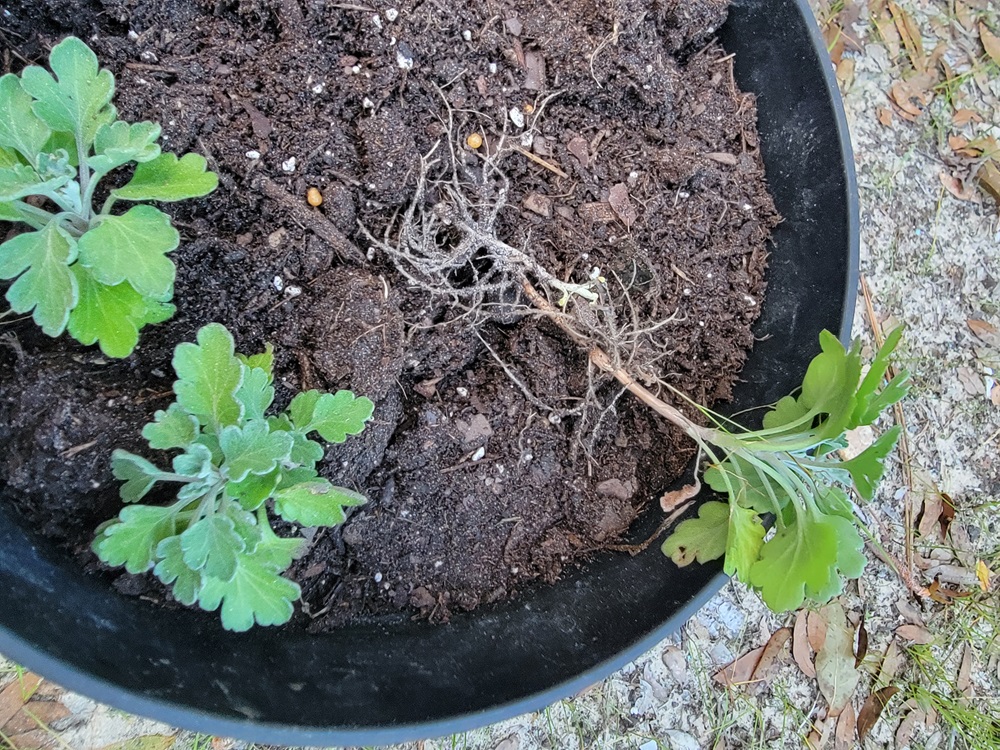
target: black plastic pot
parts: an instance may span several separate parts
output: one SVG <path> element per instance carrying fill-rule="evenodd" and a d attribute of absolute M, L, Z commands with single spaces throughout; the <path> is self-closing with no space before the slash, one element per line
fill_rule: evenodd
<path fill-rule="evenodd" d="M 0 651 L 49 679 L 118 708 L 208 733 L 290 745 L 379 744 L 462 731 L 540 708 L 601 679 L 650 648 L 681 625 L 727 581 L 715 565 L 677 569 L 655 546 L 633 558 L 623 555 L 602 557 L 577 574 L 495 609 L 456 617 L 447 627 L 396 621 L 319 636 L 261 628 L 243 636 L 225 633 L 213 618 L 157 609 L 138 599 L 120 596 L 34 536 L 0 506 Z M 822 327 L 849 336 L 857 278 L 858 211 L 855 179 L 846 123 L 827 55 L 805 0 L 736 0 L 721 38 L 734 54 L 738 85 L 758 95 L 762 147 L 770 184 L 784 222 L 775 233 L 767 297 L 757 331 L 761 338 L 744 371 L 733 409 L 773 401 L 793 388 L 815 350 Z M 659 519 L 650 517 L 637 536 L 652 530 Z"/>

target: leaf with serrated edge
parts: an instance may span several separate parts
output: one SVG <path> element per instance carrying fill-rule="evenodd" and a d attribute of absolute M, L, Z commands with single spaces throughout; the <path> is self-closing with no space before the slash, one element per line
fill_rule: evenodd
<path fill-rule="evenodd" d="M 240 482 L 249 474 L 266 474 L 272 471 L 279 463 L 289 458 L 293 442 L 291 436 L 285 432 L 271 433 L 266 422 L 262 420 L 252 420 L 242 427 L 234 425 L 224 428 L 220 434 L 220 446 L 225 457 L 223 468 L 231 482 Z"/>
<path fill-rule="evenodd" d="M 140 330 L 148 324 L 160 323 L 172 317 L 176 308 L 170 304 L 144 298 L 127 282 L 114 286 L 108 286 L 94 279 L 90 272 L 78 263 L 70 267 L 79 287 L 79 301 L 70 314 L 67 330 L 73 338 L 86 345 L 98 344 L 105 355 L 114 358 L 123 358 L 129 356 L 138 344 Z"/>
<path fill-rule="evenodd" d="M 47 336 L 57 336 L 63 332 L 69 320 L 70 312 L 77 303 L 79 290 L 76 279 L 69 267 L 75 255 L 75 244 L 69 236 L 59 229 L 56 222 L 50 222 L 43 230 L 20 234 L 0 246 L 0 279 L 17 279 L 7 291 L 6 297 L 15 313 L 25 313 L 33 310 L 33 318 Z"/>
<path fill-rule="evenodd" d="M 281 469 L 277 469 L 265 475 L 249 474 L 245 479 L 239 482 L 230 481 L 226 483 L 225 492 L 227 496 L 238 501 L 243 508 L 248 511 L 256 510 L 273 494 L 281 479 Z"/>
<path fill-rule="evenodd" d="M 120 489 L 119 493 L 122 500 L 127 503 L 132 503 L 140 501 L 164 473 L 148 460 L 120 449 L 116 449 L 112 452 L 111 461 L 113 475 L 116 479 L 126 482 Z"/>
<path fill-rule="evenodd" d="M 241 362 L 246 365 L 253 368 L 259 368 L 265 372 L 270 383 L 273 379 L 274 348 L 272 344 L 266 343 L 264 352 L 248 356 L 240 354 L 237 355 Z"/>
<path fill-rule="evenodd" d="M 235 396 L 244 405 L 244 415 L 247 420 L 263 420 L 266 411 L 273 401 L 275 392 L 268 374 L 265 370 L 255 367 L 250 367 L 244 364 L 244 374 L 242 383 Z"/>
<path fill-rule="evenodd" d="M 201 572 L 191 569 L 184 561 L 180 536 L 172 536 L 160 542 L 156 549 L 156 556 L 159 560 L 155 566 L 153 572 L 162 583 L 171 587 L 172 594 L 177 601 L 186 606 L 190 606 L 196 603 L 203 579 Z"/>
<path fill-rule="evenodd" d="M 343 523 L 345 519 L 343 508 L 363 504 L 367 501 L 363 495 L 332 484 L 323 478 L 291 487 L 277 492 L 274 497 L 275 512 L 287 521 L 300 524 L 307 527 L 316 526 L 333 526 Z"/>
<path fill-rule="evenodd" d="M 110 104 L 114 91 L 114 78 L 108 70 L 99 70 L 97 57 L 82 41 L 74 37 L 69 37 L 54 47 L 50 53 L 49 64 L 56 78 L 40 67 L 30 66 L 22 71 L 22 87 L 37 100 L 33 106 L 34 112 L 54 130 L 75 133 L 86 149 L 91 145 L 99 126 L 115 121 L 116 109 Z"/>
<path fill-rule="evenodd" d="M 109 525 L 94 542 L 94 550 L 101 560 L 112 567 L 124 566 L 129 573 L 138 574 L 146 572 L 154 566 L 156 548 L 162 540 L 174 535 L 176 531 L 176 511 L 168 507 L 134 505 L 123 508 L 119 515 L 119 522 Z"/>
<path fill-rule="evenodd" d="M 213 323 L 202 328 L 197 335 L 198 344 L 182 343 L 176 347 L 173 359 L 173 366 L 179 378 L 173 385 L 179 406 L 198 418 L 203 425 L 210 426 L 217 431 L 223 426 L 235 424 L 243 417 L 243 408 L 235 395 L 242 382 L 243 367 L 234 355 L 234 343 L 231 335 L 222 325 Z"/>
<path fill-rule="evenodd" d="M 684 520 L 664 542 L 661 548 L 663 553 L 668 556 L 681 568 L 697 560 L 700 564 L 722 557 L 726 551 L 730 510 L 727 503 L 710 501 L 702 504 L 699 508 L 697 517 Z"/>
<path fill-rule="evenodd" d="M 192 444 L 198 435 L 199 425 L 196 418 L 182 410 L 175 402 L 169 406 L 167 410 L 158 410 L 154 415 L 154 421 L 146 425 L 142 431 L 143 437 L 148 441 L 151 448 L 159 450 L 165 450 L 177 448 L 186 448 Z"/>
<path fill-rule="evenodd" d="M 201 479 L 217 476 L 213 463 L 213 457 L 209 448 L 199 443 L 194 443 L 187 446 L 185 452 L 175 457 L 172 463 L 174 472 L 183 476 Z"/>
<path fill-rule="evenodd" d="M 112 191 L 112 196 L 117 199 L 132 201 L 152 200 L 170 202 L 207 195 L 216 189 L 219 180 L 215 173 L 206 170 L 206 159 L 200 155 L 189 153 L 178 159 L 176 155 L 171 153 L 163 153 L 159 157 L 138 166 L 131 181 L 121 188 Z"/>
<path fill-rule="evenodd" d="M 178 248 L 180 236 L 167 215 L 152 206 L 134 206 L 122 216 L 104 216 L 96 226 L 85 233 L 79 238 L 80 263 L 89 269 L 98 281 L 112 286 L 128 281 L 141 296 L 166 302 L 172 297 L 176 268 L 166 254 Z"/>
<path fill-rule="evenodd" d="M 202 609 L 213 612 L 221 606 L 221 618 L 224 629 L 239 632 L 249 630 L 255 623 L 263 626 L 283 624 L 289 620 L 293 612 L 292 602 L 297 601 L 301 593 L 297 584 L 279 576 L 252 557 L 241 555 L 232 581 L 225 582 L 209 577 L 204 583 L 199 596 L 199 603 Z"/>
<path fill-rule="evenodd" d="M 193 524 L 180 535 L 184 561 L 191 569 L 202 571 L 207 575 L 222 581 L 231 581 L 236 572 L 238 555 L 245 550 L 245 542 L 235 531 L 233 521 L 228 517 L 216 514 L 202 519 Z"/>
<path fill-rule="evenodd" d="M 51 136 L 51 129 L 33 113 L 32 106 L 32 97 L 23 90 L 19 78 L 11 73 L 0 77 L 0 146 L 15 149 L 23 156 L 29 164 L 33 164 Z"/>
<path fill-rule="evenodd" d="M 316 431 L 328 442 L 339 443 L 344 442 L 348 435 L 356 435 L 362 432 L 367 421 L 373 414 L 374 404 L 366 397 L 356 397 L 351 391 L 341 390 L 334 394 L 318 394 L 313 391 L 298 394 L 291 404 L 290 409 L 292 421 L 296 428 L 306 433 Z"/>
<path fill-rule="evenodd" d="M 0 169 L 0 201 L 13 201 L 33 195 L 46 195 L 50 194 L 67 184 L 71 178 L 67 176 L 58 176 L 44 181 L 33 168 L 23 164 L 18 164 L 13 166 Z"/>
<path fill-rule="evenodd" d="M 775 612 L 793 611 L 799 608 L 805 599 L 807 587 L 814 591 L 821 591 L 830 585 L 838 556 L 837 524 L 831 522 L 835 517 L 799 514 L 762 546 L 759 559 L 751 568 L 747 582 L 760 590 L 761 599 Z"/>
<path fill-rule="evenodd" d="M 724 570 L 729 575 L 737 575 L 742 582 L 748 580 L 750 568 L 757 561 L 766 531 L 761 522 L 759 515 L 753 510 L 729 503 L 729 521 Z"/>
<path fill-rule="evenodd" d="M 103 175 L 118 167 L 130 162 L 145 163 L 160 156 L 160 147 L 156 143 L 162 130 L 158 124 L 150 122 L 142 122 L 131 124 L 121 121 L 117 121 L 109 125 L 104 125 L 97 131 L 94 146 L 95 155 L 88 159 L 88 163 L 97 175 Z"/>
<path fill-rule="evenodd" d="M 893 449 L 902 429 L 897 425 L 889 430 L 877 439 L 874 443 L 853 459 L 841 463 L 841 468 L 850 472 L 859 494 L 866 500 L 871 500 L 884 472 L 884 460 Z"/>

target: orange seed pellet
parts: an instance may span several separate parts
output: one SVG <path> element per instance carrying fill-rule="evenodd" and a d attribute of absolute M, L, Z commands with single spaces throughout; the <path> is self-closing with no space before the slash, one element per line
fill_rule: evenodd
<path fill-rule="evenodd" d="M 483 137 L 478 133 L 475 132 L 470 134 L 467 138 L 466 143 L 468 147 L 472 149 L 476 149 L 480 148 L 483 144 Z"/>
<path fill-rule="evenodd" d="M 307 191 L 307 196 L 306 194 L 307 201 L 311 206 L 316 207 L 320 206 L 323 202 L 323 196 L 319 189 L 315 187 L 310 187 Z"/>

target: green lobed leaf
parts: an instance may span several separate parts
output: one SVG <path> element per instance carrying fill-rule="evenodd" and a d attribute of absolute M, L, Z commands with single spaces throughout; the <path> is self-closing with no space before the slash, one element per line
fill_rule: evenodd
<path fill-rule="evenodd" d="M 860 357 L 853 351 L 848 353 L 833 333 L 825 330 L 820 333 L 821 354 L 814 357 L 807 369 L 799 397 L 783 397 L 763 419 L 764 429 L 786 427 L 794 433 L 803 433 L 807 431 L 814 417 L 826 415 L 821 426 L 815 430 L 815 443 L 835 437 L 842 433 L 850 421 L 855 403 L 855 394 L 860 378 Z"/>
<path fill-rule="evenodd" d="M 196 442 L 187 446 L 184 453 L 174 457 L 172 464 L 175 473 L 192 478 L 207 479 L 214 481 L 219 478 L 215 468 L 212 454 L 210 449 L 202 444 Z"/>
<path fill-rule="evenodd" d="M 24 163 L 14 150 L 0 146 L 0 168 L 5 169 L 11 168 Z"/>
<path fill-rule="evenodd" d="M 159 450 L 165 450 L 179 448 L 187 448 L 193 444 L 199 433 L 199 424 L 196 418 L 186 412 L 173 402 L 166 410 L 158 410 L 154 415 L 154 421 L 145 425 L 142 431 L 143 437 L 148 441 L 151 448 Z"/>
<path fill-rule="evenodd" d="M 344 507 L 357 506 L 365 503 L 366 499 L 363 495 L 344 488 L 335 486 L 325 479 L 316 479 L 278 491 L 274 496 L 274 511 L 287 521 L 300 524 L 307 527 L 318 526 L 333 526 L 345 522 Z"/>
<path fill-rule="evenodd" d="M 134 505 L 123 508 L 119 515 L 119 521 L 106 527 L 100 536 L 95 539 L 93 549 L 100 559 L 108 565 L 115 567 L 124 565 L 127 571 L 133 574 L 143 573 L 153 568 L 156 558 L 155 551 L 160 542 L 176 533 L 176 512 L 173 508 L 141 505 Z"/>
<path fill-rule="evenodd" d="M 50 53 L 49 64 L 56 78 L 41 67 L 31 66 L 23 70 L 21 83 L 24 90 L 37 100 L 33 105 L 34 112 L 53 130 L 74 133 L 81 141 L 84 148 L 90 147 L 100 127 L 115 120 L 117 110 L 110 104 L 114 91 L 114 78 L 109 71 L 99 69 L 97 57 L 82 41 L 74 37 L 69 37 L 54 47 Z"/>
<path fill-rule="evenodd" d="M 231 481 L 227 482 L 224 494 L 240 503 L 241 507 L 248 511 L 256 510 L 268 499 L 272 496 L 282 478 L 282 472 L 279 468 L 265 475 L 250 474 L 241 481 L 237 482 Z"/>
<path fill-rule="evenodd" d="M 661 547 L 662 552 L 669 557 L 680 567 L 686 566 L 697 560 L 700 564 L 720 558 L 726 553 L 730 513 L 729 504 L 715 501 L 707 501 L 698 508 L 698 516 L 681 522 L 674 531 L 664 542 Z"/>
<path fill-rule="evenodd" d="M 828 588 L 836 571 L 838 556 L 838 532 L 842 530 L 841 517 L 800 513 L 763 545 L 760 552 L 760 558 L 751 568 L 747 582 L 759 589 L 762 599 L 775 612 L 794 611 L 802 605 L 808 591 L 819 592 Z"/>
<path fill-rule="evenodd" d="M 891 428 L 879 437 L 874 443 L 853 459 L 839 463 L 839 467 L 849 472 L 860 495 L 866 500 L 871 500 L 884 472 L 884 460 L 895 446 L 902 429 L 897 425 Z"/>
<path fill-rule="evenodd" d="M 264 535 L 262 530 L 257 521 L 255 514 L 245 510 L 237 504 L 232 502 L 225 502 L 222 511 L 233 523 L 234 529 L 243 541 L 245 553 L 249 555 L 255 553 Z M 281 571 L 289 566 L 287 564 Z"/>
<path fill-rule="evenodd" d="M 37 157 L 43 149 L 51 136 L 51 129 L 37 117 L 32 109 L 33 98 L 23 90 L 20 79 L 16 75 L 6 74 L 0 78 L 0 146 L 13 149 L 20 153 L 29 164 L 34 164 Z"/>
<path fill-rule="evenodd" d="M 736 575 L 744 582 L 748 580 L 751 568 L 757 562 L 766 531 L 758 514 L 753 510 L 744 508 L 737 504 L 730 503 L 728 529 L 724 569 L 728 575 Z"/>
<path fill-rule="evenodd" d="M 263 626 L 283 624 L 289 620 L 293 612 L 292 602 L 299 599 L 301 592 L 297 584 L 279 576 L 254 556 L 240 555 L 234 577 L 229 582 L 211 578 L 205 580 L 199 595 L 199 603 L 202 609 L 213 612 L 221 606 L 221 616 L 223 627 L 230 631 L 243 632 L 250 629 L 255 623 Z"/>
<path fill-rule="evenodd" d="M 374 412 L 374 404 L 366 397 L 356 397 L 351 391 L 341 390 L 334 394 L 322 393 L 313 390 L 298 394 L 292 401 L 290 407 L 291 420 L 296 428 L 304 433 L 316 431 L 328 442 L 340 443 L 345 441 L 347 436 L 361 433 Z"/>
<path fill-rule="evenodd" d="M 0 246 L 0 279 L 17 279 L 8 289 L 6 296 L 13 310 L 18 313 L 33 311 L 33 318 L 47 336 L 57 336 L 65 330 L 71 311 L 78 301 L 79 291 L 76 279 L 68 266 L 75 258 L 76 246 L 72 238 L 59 228 L 57 222 L 51 222 L 42 230 L 20 234 Z"/>
<path fill-rule="evenodd" d="M 295 559 L 299 559 L 305 552 L 307 548 L 305 540 L 301 538 L 280 538 L 266 529 L 256 551 L 255 558 L 260 564 L 275 573 L 280 573 L 287 569 Z"/>
<path fill-rule="evenodd" d="M 152 206 L 134 206 L 122 216 L 103 215 L 98 224 L 79 238 L 80 263 L 89 269 L 95 278 L 103 284 L 114 286 L 126 281 L 142 296 L 165 302 L 172 297 L 176 270 L 173 262 L 165 256 L 178 247 L 180 237 L 167 215 Z"/>
<path fill-rule="evenodd" d="M 243 364 L 244 370 L 242 383 L 236 393 L 236 397 L 244 407 L 245 418 L 249 420 L 264 420 L 265 412 L 274 400 L 275 390 L 271 383 L 271 378 L 265 370 Z"/>
<path fill-rule="evenodd" d="M 183 343 L 176 347 L 173 359 L 173 366 L 179 378 L 173 387 L 178 403 L 183 409 L 197 417 L 202 424 L 218 431 L 224 426 L 236 424 L 243 417 L 243 407 L 235 396 L 242 382 L 243 366 L 234 355 L 234 343 L 231 335 L 221 324 L 213 323 L 201 328 L 197 335 L 197 344 Z"/>
<path fill-rule="evenodd" d="M 266 343 L 264 352 L 248 356 L 240 354 L 237 355 L 241 362 L 251 368 L 258 368 L 262 370 L 266 373 L 269 382 L 273 381 L 274 348 L 272 344 Z"/>
<path fill-rule="evenodd" d="M 170 586 L 175 600 L 186 606 L 190 606 L 196 603 L 203 581 L 203 577 L 200 571 L 191 569 L 184 561 L 183 553 L 180 536 L 172 536 L 165 539 L 158 544 L 155 553 L 158 560 L 153 571 L 157 578 L 166 585 Z"/>
<path fill-rule="evenodd" d="M 749 462 L 732 453 L 721 464 L 710 466 L 703 474 L 703 481 L 718 492 L 728 494 L 730 502 L 734 502 L 744 508 L 752 509 L 759 513 L 776 513 L 788 504 L 789 498 L 787 494 L 763 479 L 757 469 Z"/>
<path fill-rule="evenodd" d="M 202 571 L 205 575 L 224 581 L 231 581 L 236 573 L 238 557 L 244 550 L 246 546 L 241 536 L 236 533 L 232 519 L 224 515 L 216 514 L 203 518 L 189 526 L 180 536 L 180 540 L 184 563 L 193 570 Z"/>
<path fill-rule="evenodd" d="M 112 196 L 117 199 L 132 201 L 154 200 L 168 202 L 203 196 L 212 192 L 218 187 L 218 177 L 214 172 L 206 171 L 207 163 L 205 158 L 197 154 L 189 153 L 178 159 L 176 155 L 171 153 L 163 153 L 156 158 L 138 166 L 132 179 L 124 186 L 112 191 Z"/>
<path fill-rule="evenodd" d="M 290 434 L 283 432 L 271 432 L 266 422 L 262 420 L 256 419 L 247 422 L 244 426 L 231 425 L 224 428 L 219 435 L 220 446 L 225 459 L 223 468 L 231 481 L 240 482 L 249 474 L 268 474 L 281 462 L 288 460 L 292 449 L 293 441 Z"/>
<path fill-rule="evenodd" d="M 131 124 L 121 121 L 104 125 L 97 131 L 94 144 L 95 155 L 88 158 L 88 163 L 97 175 L 104 175 L 116 168 L 130 162 L 144 163 L 156 158 L 161 154 L 160 146 L 156 143 L 161 133 L 161 125 L 150 122 L 142 122 Z"/>
<path fill-rule="evenodd" d="M 0 201 L 8 202 L 34 195 L 49 195 L 64 186 L 70 181 L 70 177 L 65 175 L 53 177 L 48 179 L 43 178 L 30 166 L 23 164 L 18 164 L 0 169 Z"/>
<path fill-rule="evenodd" d="M 119 491 L 121 499 L 127 503 L 135 503 L 142 499 L 157 481 L 161 479 L 163 473 L 153 464 L 144 458 L 120 449 L 114 449 L 111 457 L 112 473 L 115 478 L 124 482 Z"/>
<path fill-rule="evenodd" d="M 292 435 L 293 441 L 293 446 L 289 461 L 297 466 L 312 469 L 323 457 L 325 452 L 323 446 L 307 437 L 305 432 L 295 429 L 287 415 L 283 414 L 266 418 L 271 431 L 285 431 Z"/>
<path fill-rule="evenodd" d="M 69 315 L 68 330 L 73 338 L 85 345 L 99 344 L 101 350 L 107 357 L 122 358 L 129 356 L 137 346 L 141 329 L 147 325 L 163 322 L 173 316 L 176 308 L 172 305 L 143 297 L 127 281 L 111 287 L 96 280 L 88 269 L 78 263 L 71 267 L 79 289 L 79 301 Z"/>

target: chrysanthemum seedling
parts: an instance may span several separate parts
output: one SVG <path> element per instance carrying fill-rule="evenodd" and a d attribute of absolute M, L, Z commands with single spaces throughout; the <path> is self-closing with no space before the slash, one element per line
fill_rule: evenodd
<path fill-rule="evenodd" d="M 871 423 L 907 393 L 909 377 L 905 370 L 883 385 L 891 354 L 900 339 L 901 328 L 891 332 L 863 378 L 859 343 L 847 350 L 826 330 L 820 337 L 822 351 L 809 365 L 798 396 L 785 396 L 765 416 L 761 430 L 748 431 L 700 407 L 716 426 L 682 425 L 711 463 L 703 477 L 708 486 L 725 495 L 729 502 L 709 501 L 700 506 L 698 516 L 682 522 L 663 544 L 663 551 L 680 566 L 724 557 L 724 571 L 757 589 L 765 603 L 775 611 L 796 610 L 807 599 L 823 603 L 842 591 L 844 578 L 859 578 L 865 565 L 858 517 L 844 489 L 853 486 L 861 498 L 870 501 L 884 470 L 883 462 L 899 438 L 899 426 L 889 429 L 861 454 L 846 460 L 838 452 L 847 446 L 845 432 Z M 762 519 L 765 514 L 774 518 L 775 533 L 768 541 Z"/>
<path fill-rule="evenodd" d="M 224 628 L 243 632 L 256 624 L 273 626 L 288 621 L 301 591 L 296 584 L 280 575 L 305 548 L 305 539 L 277 537 L 268 520 L 267 502 L 283 520 L 305 527 L 338 525 L 345 520 L 344 508 L 365 503 L 364 495 L 334 485 L 318 475 L 314 465 L 324 456 L 323 446 L 308 436 L 314 432 L 328 442 L 343 443 L 348 436 L 361 433 L 374 408 L 370 400 L 343 390 L 331 395 L 313 390 L 295 395 L 286 414 L 266 416 L 274 397 L 271 350 L 249 357 L 235 354 L 232 335 L 220 324 L 210 324 L 199 331 L 196 344 L 180 343 L 174 355 L 176 401 L 142 430 L 152 449 L 182 451 L 172 460 L 172 471 L 164 471 L 142 457 L 120 450 L 113 451 L 113 475 L 124 482 L 119 493 L 127 505 L 115 519 L 99 527 L 93 548 L 102 561 L 137 574 L 152 570 L 180 603 L 214 611 L 220 607 Z M 179 484 L 176 502 L 163 507 L 137 504 L 160 482 Z"/>
<path fill-rule="evenodd" d="M 48 63 L 53 73 L 35 65 L 25 68 L 20 76 L 9 74 L 0 77 L 0 221 L 21 222 L 33 228 L 0 245 L 0 279 L 15 280 L 5 295 L 15 313 L 31 313 L 45 334 L 56 337 L 68 329 L 70 336 L 87 345 L 98 343 L 106 356 L 125 357 L 135 349 L 141 327 L 168 319 L 174 311 L 171 301 L 176 269 L 166 255 L 178 247 L 179 234 L 166 214 L 149 205 L 135 205 L 122 214 L 111 213 L 117 201 L 175 201 L 207 195 L 217 187 L 218 176 L 206 170 L 206 160 L 199 155 L 162 153 L 157 143 L 162 128 L 152 121 L 132 124 L 117 120 L 117 110 L 111 101 L 116 83 L 110 71 L 99 69 L 97 57 L 83 42 L 70 36 L 52 49 Z M 137 165 L 130 181 L 111 191 L 99 210 L 92 206 L 99 183 L 114 170 L 132 163 Z"/>

